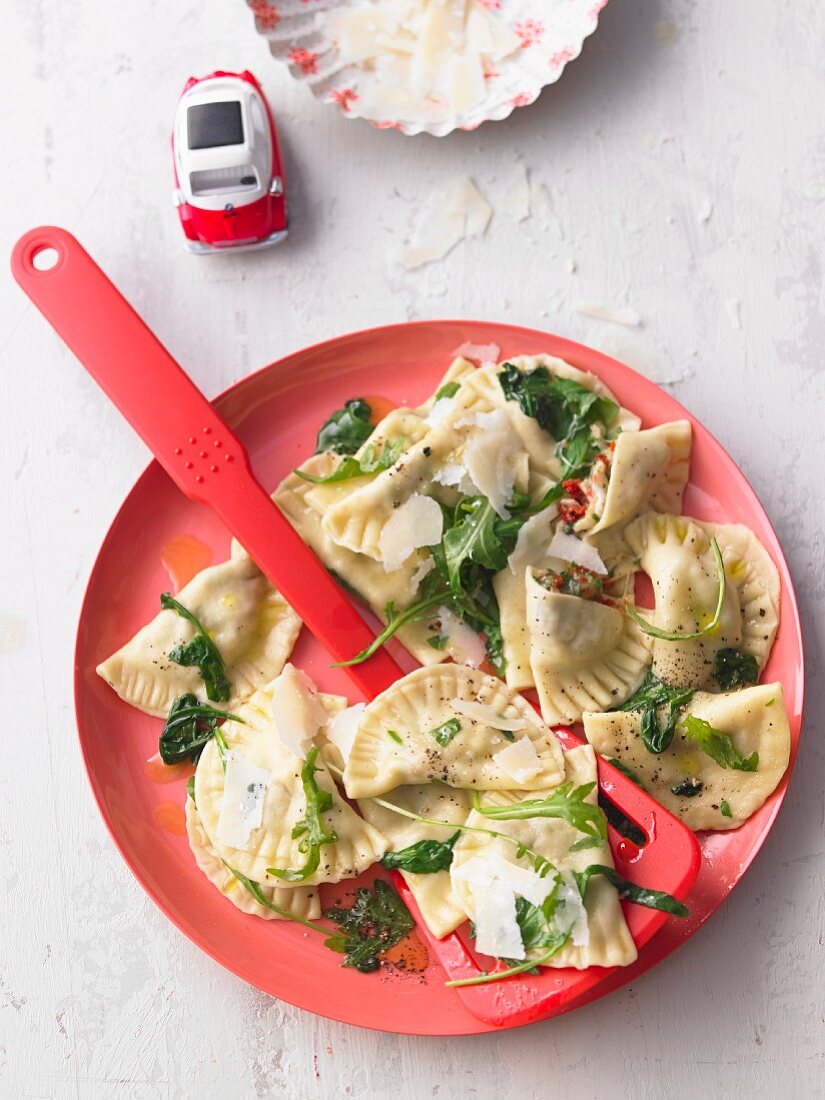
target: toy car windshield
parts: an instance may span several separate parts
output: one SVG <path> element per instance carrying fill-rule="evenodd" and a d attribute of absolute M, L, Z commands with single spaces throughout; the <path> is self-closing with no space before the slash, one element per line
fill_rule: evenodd
<path fill-rule="evenodd" d="M 194 105 L 189 107 L 187 113 L 187 142 L 189 149 L 194 150 L 243 144 L 244 134 L 240 102 L 233 100 Z"/>

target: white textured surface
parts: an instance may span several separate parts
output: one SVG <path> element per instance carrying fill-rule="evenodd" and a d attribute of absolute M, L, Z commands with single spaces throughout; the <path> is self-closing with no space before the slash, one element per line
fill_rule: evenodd
<path fill-rule="evenodd" d="M 424 1097 L 632 1096 L 636 1098 L 822 1096 L 825 1071 L 823 1000 L 825 757 L 823 750 L 823 411 L 825 400 L 822 244 L 825 233 L 825 154 L 822 136 L 824 7 L 817 1 L 612 0 L 584 54 L 536 104 L 504 122 L 439 142 L 347 123 L 272 64 L 241 0 L 204 0 L 200 3 L 5 0 L 0 51 L 7 91 L 0 104 L 4 173 L 0 252 L 29 225 L 53 220 L 75 231 L 200 384 L 211 394 L 283 353 L 347 329 L 415 317 L 468 315 L 544 326 L 652 365 L 740 461 L 779 529 L 801 596 L 812 679 L 800 762 L 781 818 L 752 870 L 719 915 L 681 951 L 633 987 L 571 1016 L 516 1033 L 469 1040 L 418 1040 L 367 1033 L 311 1017 L 249 989 L 203 956 L 169 925 L 133 881 L 104 831 L 86 785 L 74 733 L 70 685 L 72 642 L 85 579 L 114 511 L 146 460 L 146 453 L 7 277 L 0 279 L 1 460 L 4 529 L 0 645 L 4 722 L 0 798 L 3 897 L 0 961 L 0 1096 L 15 1097 Z M 294 232 L 286 247 L 262 255 L 201 259 L 184 254 L 171 203 L 168 128 L 183 79 L 218 66 L 254 68 L 263 78 L 284 132 Z M 469 172 L 498 211 L 485 239 L 464 242 L 442 263 L 407 274 L 390 264 L 419 206 L 434 188 Z M 522 222 L 507 215 L 505 196 L 526 165 L 533 181 L 533 215 Z M 623 328 L 578 312 L 581 303 L 632 311 L 643 323 Z"/>

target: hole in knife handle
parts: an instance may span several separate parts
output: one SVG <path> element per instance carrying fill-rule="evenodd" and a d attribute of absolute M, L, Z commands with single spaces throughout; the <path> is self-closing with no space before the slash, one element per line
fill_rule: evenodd
<path fill-rule="evenodd" d="M 46 272 L 55 268 L 58 262 L 60 257 L 56 248 L 45 245 L 34 249 L 31 258 L 31 262 L 34 269 L 39 272 Z"/>

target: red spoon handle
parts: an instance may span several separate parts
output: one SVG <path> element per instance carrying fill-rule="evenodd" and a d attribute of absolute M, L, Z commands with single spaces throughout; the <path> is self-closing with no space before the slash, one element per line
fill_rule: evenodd
<path fill-rule="evenodd" d="M 216 512 L 335 660 L 345 660 L 372 642 L 373 633 L 315 555 L 306 546 L 254 477 L 246 449 L 73 235 L 58 227 L 41 227 L 24 234 L 13 250 L 12 269 L 16 280 L 139 435 L 180 489 L 190 498 L 205 503 Z M 369 661 L 346 670 L 368 698 L 380 693 L 403 673 L 385 650 L 381 648 Z M 36 265 L 51 252 L 55 264 L 46 270 Z"/>

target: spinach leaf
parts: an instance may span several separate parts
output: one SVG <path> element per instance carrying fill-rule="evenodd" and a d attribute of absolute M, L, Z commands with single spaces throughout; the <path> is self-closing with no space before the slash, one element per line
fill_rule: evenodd
<path fill-rule="evenodd" d="M 605 816 L 599 806 L 585 800 L 597 785 L 593 781 L 574 788 L 573 782 L 569 781 L 559 786 L 542 799 L 534 799 L 498 806 L 483 806 L 476 790 L 472 796 L 473 808 L 485 817 L 496 820 L 518 820 L 536 818 L 553 818 L 565 820 L 577 830 L 593 838 L 603 839 L 607 836 Z"/>
<path fill-rule="evenodd" d="M 694 640 L 713 633 L 719 625 L 724 605 L 727 586 L 727 579 L 723 558 L 716 539 L 711 537 L 710 544 L 717 572 L 718 582 L 718 593 L 716 606 L 712 617 L 705 625 L 696 631 L 685 633 L 664 630 L 651 623 L 640 615 L 635 607 L 628 605 L 626 609 L 631 618 L 637 623 L 646 635 L 659 639 L 669 641 L 677 641 Z"/>
<path fill-rule="evenodd" d="M 540 366 L 531 371 L 521 373 L 512 363 L 506 363 L 499 374 L 499 381 L 506 398 L 517 402 L 524 413 L 532 417 L 557 441 L 556 454 L 562 464 L 565 478 L 582 476 L 588 471 L 599 449 L 599 444 L 592 432 L 592 425 L 598 422 L 608 429 L 618 413 L 618 405 L 610 399 L 599 395 L 574 380 L 552 376 L 546 366 Z"/>
<path fill-rule="evenodd" d="M 722 799 L 720 803 L 720 811 L 722 815 L 727 818 L 732 818 L 732 812 L 728 802 L 726 800 Z"/>
<path fill-rule="evenodd" d="M 685 917 L 689 915 L 689 910 L 671 895 L 665 892 L 644 888 L 629 882 L 613 868 L 597 864 L 588 866 L 583 872 L 574 872 L 583 898 L 590 878 L 599 875 L 607 878 L 618 891 L 620 897 L 642 906 L 666 912 L 676 916 Z"/>
<path fill-rule="evenodd" d="M 638 847 L 644 846 L 647 841 L 647 834 L 620 810 L 607 798 L 599 793 L 599 804 L 609 824 L 621 835 Z"/>
<path fill-rule="evenodd" d="M 190 759 L 193 764 L 197 762 L 205 745 L 215 734 L 217 727 L 227 720 L 243 723 L 243 719 L 202 703 L 194 694 L 188 693 L 177 698 L 173 703 L 159 739 L 159 753 L 164 764 L 171 765 Z"/>
<path fill-rule="evenodd" d="M 680 709 L 690 701 L 694 693 L 692 689 L 674 688 L 660 680 L 652 671 L 648 671 L 644 681 L 631 698 L 615 709 L 622 712 L 641 710 L 641 737 L 648 751 L 657 754 L 663 752 L 669 745 L 673 738 Z M 659 722 L 658 707 L 668 707 L 663 725 Z"/>
<path fill-rule="evenodd" d="M 374 429 L 370 421 L 371 409 L 367 402 L 360 398 L 347 400 L 342 408 L 334 412 L 319 430 L 316 443 L 316 453 L 330 451 L 344 455 L 354 454 L 369 437 Z"/>
<path fill-rule="evenodd" d="M 223 659 L 217 647 L 196 616 L 175 599 L 169 592 L 161 594 L 160 601 L 162 609 L 171 610 L 191 623 L 195 628 L 197 633 L 190 642 L 177 646 L 168 653 L 169 659 L 184 667 L 197 667 L 204 682 L 208 699 L 213 702 L 225 702 L 229 700 L 232 688 L 226 677 Z"/>
<path fill-rule="evenodd" d="M 732 647 L 727 647 L 716 651 L 714 655 L 712 670 L 712 676 L 717 682 L 721 690 L 726 691 L 732 690 L 738 687 L 757 683 L 759 672 L 757 658 L 752 654 L 740 651 Z"/>
<path fill-rule="evenodd" d="M 441 725 L 430 731 L 431 735 L 441 747 L 446 747 L 460 731 L 462 727 L 460 721 L 456 718 L 450 718 Z"/>
<path fill-rule="evenodd" d="M 450 868 L 452 862 L 454 846 L 460 836 L 459 829 L 447 840 L 442 842 L 431 839 L 422 840 L 396 852 L 387 852 L 380 862 L 389 869 L 398 869 L 418 874 L 433 873 Z"/>
<path fill-rule="evenodd" d="M 671 787 L 671 791 L 674 795 L 686 797 L 694 797 L 702 791 L 704 786 L 703 782 L 694 778 L 686 778 L 679 783 Z"/>
<path fill-rule="evenodd" d="M 693 715 L 686 715 L 680 724 L 688 741 L 695 741 L 703 753 L 711 757 L 720 767 L 747 772 L 755 772 L 758 766 L 759 756 L 755 751 L 744 757 L 739 752 L 728 735 L 712 726 L 706 721 Z"/>
<path fill-rule="evenodd" d="M 333 799 L 331 793 L 318 786 L 315 776 L 318 769 L 315 765 L 318 754 L 318 747 L 313 744 L 308 753 L 301 771 L 301 779 L 306 802 L 306 816 L 296 824 L 292 831 L 292 839 L 302 838 L 298 850 L 306 856 L 304 865 L 297 869 L 267 868 L 267 873 L 284 881 L 296 883 L 308 880 L 317 870 L 320 864 L 320 851 L 322 846 L 336 843 L 339 836 L 332 830 L 328 830 L 322 815 L 333 807 Z"/>
<path fill-rule="evenodd" d="M 375 880 L 374 893 L 368 888 L 359 889 L 352 908 L 329 908 L 323 915 L 338 926 L 338 934 L 327 939 L 326 946 L 345 955 L 343 967 L 353 967 L 364 973 L 375 971 L 380 967 L 380 955 L 404 938 L 414 927 L 413 919 L 400 897 L 389 884 L 381 880 Z"/>
<path fill-rule="evenodd" d="M 331 473 L 325 476 L 313 476 L 293 467 L 293 472 L 303 479 L 315 484 L 324 484 L 337 483 L 361 476 L 376 473 L 395 465 L 405 449 L 407 440 L 402 437 L 391 440 L 385 440 L 380 450 L 370 443 L 359 458 L 352 455 L 345 456 Z"/>

